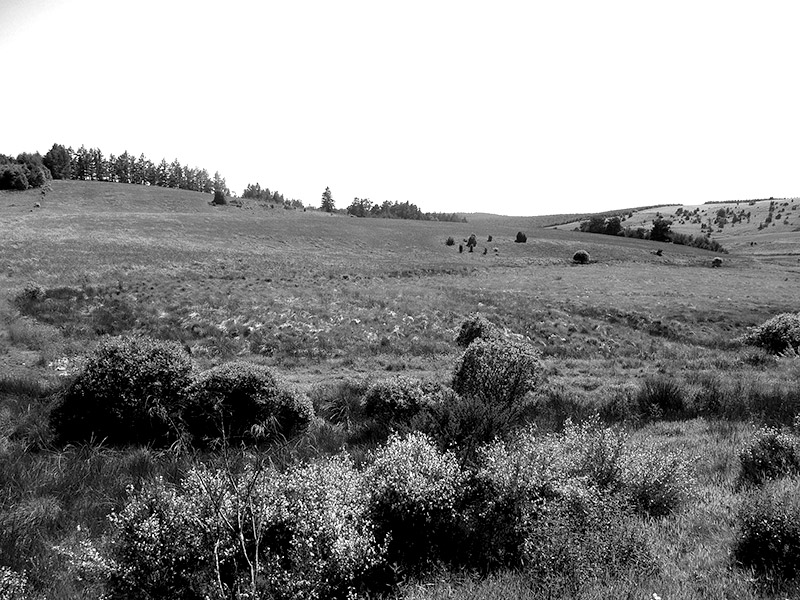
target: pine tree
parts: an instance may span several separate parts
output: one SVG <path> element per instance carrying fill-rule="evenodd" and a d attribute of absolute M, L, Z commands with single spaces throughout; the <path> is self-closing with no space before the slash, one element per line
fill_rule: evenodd
<path fill-rule="evenodd" d="M 333 197 L 332 199 L 332 194 L 328 186 L 326 188 L 322 196 L 321 209 L 326 212 L 331 213 L 335 210 L 335 205 Z"/>

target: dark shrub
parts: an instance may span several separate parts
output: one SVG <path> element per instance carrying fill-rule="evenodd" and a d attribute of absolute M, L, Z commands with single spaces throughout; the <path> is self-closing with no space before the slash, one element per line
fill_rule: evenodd
<path fill-rule="evenodd" d="M 520 231 L 516 234 L 515 243 L 525 243 L 527 242 L 527 238 L 526 234 Z"/>
<path fill-rule="evenodd" d="M 314 415 L 310 400 L 280 386 L 271 372 L 267 367 L 241 361 L 220 365 L 198 375 L 189 388 L 189 399 L 185 415 L 187 426 L 195 440 L 212 440 L 224 435 L 227 440 L 235 443 L 280 435 L 284 437 L 291 437 L 305 430 Z"/>
<path fill-rule="evenodd" d="M 394 434 L 385 446 L 377 451 L 365 473 L 366 487 L 370 494 L 370 511 L 379 539 L 388 541 L 388 559 L 407 571 L 420 571 L 434 565 L 437 560 L 447 560 L 457 549 L 453 543 L 458 527 L 459 514 L 458 507 L 466 479 L 455 458 L 451 453 L 441 453 L 427 437 L 418 433 L 413 433 L 404 438 Z"/>
<path fill-rule="evenodd" d="M 448 246 L 453 246 L 455 243 L 455 241 L 453 237 L 451 236 L 449 236 L 446 241 L 445 244 Z"/>
<path fill-rule="evenodd" d="M 363 397 L 362 404 L 365 416 L 375 419 L 383 424 L 402 423 L 406 422 L 420 411 L 424 402 L 424 392 L 420 381 L 404 376 L 397 376 L 393 378 L 378 381 L 370 385 Z"/>
<path fill-rule="evenodd" d="M 800 475 L 800 458 L 798 440 L 796 436 L 783 432 L 771 427 L 766 427 L 758 430 L 750 442 L 740 453 L 741 470 L 739 478 L 739 484 L 751 484 L 758 485 L 769 479 L 773 479 L 791 475 Z"/>
<path fill-rule="evenodd" d="M 477 312 L 468 317 L 461 323 L 459 332 L 455 340 L 456 344 L 464 348 L 470 345 L 476 339 L 488 339 L 498 337 L 499 333 L 498 327 Z"/>
<path fill-rule="evenodd" d="M 492 235 L 489 235 L 487 239 L 487 243 L 491 243 L 493 239 Z"/>
<path fill-rule="evenodd" d="M 159 341 L 144 337 L 107 338 L 100 343 L 82 371 L 68 388 L 52 416 L 55 429 L 63 442 L 103 440 L 111 444 L 149 444 L 162 445 L 174 440 L 179 433 L 177 426 L 180 410 L 183 405 L 187 387 L 191 381 L 192 364 L 182 347 L 176 343 Z"/>
<path fill-rule="evenodd" d="M 504 403 L 512 403 L 520 400 L 527 394 L 535 389 L 540 381 L 542 368 L 538 352 L 531 344 L 501 339 L 477 339 L 468 346 L 455 366 L 452 387 L 460 396 L 473 396 Z"/>
<path fill-rule="evenodd" d="M 212 203 L 216 205 L 227 205 L 227 199 L 223 190 L 218 189 L 214 191 L 214 197 Z"/>
<path fill-rule="evenodd" d="M 800 350 L 800 313 L 783 313 L 772 318 L 761 325 L 750 329 L 748 333 L 738 339 L 742 343 L 761 347 L 772 353 L 778 353 L 791 348 Z"/>
<path fill-rule="evenodd" d="M 761 575 L 789 579 L 798 576 L 800 549 L 800 480 L 793 478 L 770 482 L 763 487 L 750 493 L 743 502 L 738 513 L 738 534 L 734 549 L 734 556 L 741 566 L 754 569 Z"/>
<path fill-rule="evenodd" d="M 578 264 L 588 264 L 590 261 L 590 257 L 589 253 L 583 250 L 580 250 L 574 253 L 572 261 Z"/>
<path fill-rule="evenodd" d="M 0 166 L 0 189 L 21 191 L 28 189 L 29 183 L 22 166 L 15 164 L 5 164 Z"/>
<path fill-rule="evenodd" d="M 648 377 L 643 383 L 637 396 L 637 403 L 642 414 L 657 417 L 676 417 L 682 415 L 685 409 L 685 403 L 684 392 L 680 384 L 670 377 Z"/>
<path fill-rule="evenodd" d="M 316 386 L 310 394 L 314 408 L 316 414 L 333 424 L 345 426 L 349 429 L 354 423 L 362 418 L 363 414 L 362 400 L 369 386 L 365 381 L 357 379 L 346 379 L 342 381 L 333 382 Z"/>

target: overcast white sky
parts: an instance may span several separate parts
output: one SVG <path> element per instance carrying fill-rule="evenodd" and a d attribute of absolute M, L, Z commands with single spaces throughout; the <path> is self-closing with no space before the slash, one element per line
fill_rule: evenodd
<path fill-rule="evenodd" d="M 647 204 L 800 195 L 800 108 L 798 88 L 800 5 L 796 2 L 598 0 L 532 1 L 354 1 L 350 0 L 220 1 L 0 0 L 0 54 L 2 62 L 0 153 L 45 152 L 55 143 L 101 148 L 106 154 L 128 152 L 219 171 L 236 194 L 252 182 L 317 205 L 326 186 L 331 188 L 337 207 L 346 207 L 356 195 L 376 201 L 411 201 L 427 211 L 477 211 L 521 215 L 599 211 Z"/>

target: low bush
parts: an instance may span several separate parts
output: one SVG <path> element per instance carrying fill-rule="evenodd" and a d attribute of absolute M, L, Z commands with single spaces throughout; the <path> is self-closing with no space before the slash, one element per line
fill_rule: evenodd
<path fill-rule="evenodd" d="M 146 337 L 110 338 L 102 341 L 87 361 L 82 371 L 66 390 L 52 414 L 52 422 L 61 442 L 83 442 L 91 440 L 104 440 L 110 444 L 146 444 L 163 445 L 174 441 L 180 434 L 179 422 L 187 388 L 191 381 L 192 363 L 180 345 L 172 342 L 157 341 Z"/>
<path fill-rule="evenodd" d="M 453 246 L 455 243 L 455 241 L 453 237 L 451 236 L 449 236 L 446 241 L 445 244 L 448 246 Z"/>
<path fill-rule="evenodd" d="M 464 348 L 468 347 L 475 339 L 488 339 L 498 337 L 500 332 L 499 328 L 486 318 L 479 313 L 474 313 L 463 320 L 460 326 L 458 335 L 455 340 L 456 344 Z"/>
<path fill-rule="evenodd" d="M 370 512 L 380 540 L 388 544 L 387 561 L 395 563 L 405 572 L 421 572 L 442 560 L 449 561 L 460 550 L 455 541 L 460 530 L 458 523 L 460 498 L 464 491 L 466 478 L 453 454 L 440 452 L 428 437 L 417 432 L 404 437 L 394 434 L 386 444 L 376 452 L 365 473 L 365 481 L 369 495 Z"/>
<path fill-rule="evenodd" d="M 281 386 L 267 367 L 241 361 L 234 361 L 213 368 L 197 376 L 188 390 L 188 400 L 184 417 L 189 431 L 196 441 L 218 440 L 223 436 L 229 443 L 250 442 L 277 436 L 290 437 L 297 435 L 306 429 L 314 415 L 312 404 L 307 398 Z"/>
<path fill-rule="evenodd" d="M 621 483 L 621 493 L 637 513 L 653 517 L 663 517 L 674 513 L 685 506 L 694 493 L 696 479 L 689 460 L 684 454 L 677 452 L 642 444 L 629 446 L 621 461 L 620 479 Z"/>
<path fill-rule="evenodd" d="M 681 384 L 672 378 L 664 376 L 658 376 L 645 379 L 638 393 L 636 398 L 639 409 L 643 415 L 658 418 L 664 417 L 673 418 L 682 416 L 686 410 L 685 394 Z"/>
<path fill-rule="evenodd" d="M 527 238 L 526 234 L 520 231 L 516 234 L 515 241 L 515 243 L 525 243 L 527 242 Z"/>
<path fill-rule="evenodd" d="M 588 264 L 590 261 L 590 257 L 589 253 L 583 250 L 579 250 L 573 255 L 572 259 L 574 263 L 579 264 Z"/>
<path fill-rule="evenodd" d="M 772 578 L 789 579 L 798 576 L 800 549 L 800 479 L 790 478 L 767 483 L 764 487 L 751 491 L 742 503 L 737 516 L 738 531 L 733 553 L 736 560 L 741 566 L 753 569 L 760 575 Z"/>
<path fill-rule="evenodd" d="M 542 367 L 538 351 L 529 343 L 500 339 L 476 339 L 466 349 L 455 366 L 452 383 L 453 390 L 461 396 L 473 396 L 506 404 L 521 401 L 523 397 L 536 389 L 542 379 Z"/>
<path fill-rule="evenodd" d="M 406 422 L 420 411 L 424 403 L 424 393 L 420 381 L 402 375 L 378 381 L 370 385 L 363 397 L 362 404 L 365 416 L 376 419 L 380 423 L 387 425 Z"/>
<path fill-rule="evenodd" d="M 764 427 L 756 432 L 751 440 L 742 450 L 739 455 L 741 466 L 739 478 L 739 483 L 745 485 L 759 485 L 769 479 L 774 479 L 782 477 L 800 475 L 800 445 L 796 436 L 789 433 L 784 433 L 773 427 Z"/>
<path fill-rule="evenodd" d="M 759 326 L 750 329 L 748 333 L 737 339 L 742 343 L 761 347 L 772 353 L 776 354 L 785 351 L 790 348 L 796 350 L 800 349 L 800 313 L 782 313 L 770 319 Z"/>

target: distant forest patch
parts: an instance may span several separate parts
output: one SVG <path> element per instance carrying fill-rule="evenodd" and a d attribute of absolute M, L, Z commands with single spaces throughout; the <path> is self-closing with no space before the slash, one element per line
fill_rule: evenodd
<path fill-rule="evenodd" d="M 357 217 L 363 217 L 417 220 L 444 221 L 466 223 L 467 219 L 459 213 L 422 212 L 416 205 L 407 201 L 403 202 L 396 202 L 385 201 L 379 204 L 366 199 L 354 198 L 353 202 L 346 209 L 347 214 Z"/>

